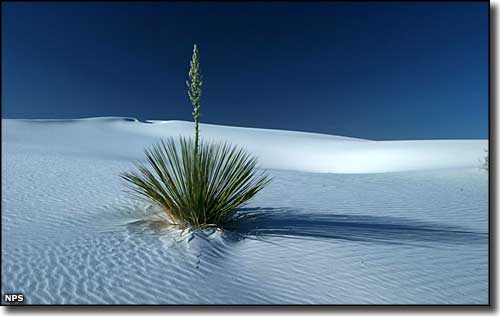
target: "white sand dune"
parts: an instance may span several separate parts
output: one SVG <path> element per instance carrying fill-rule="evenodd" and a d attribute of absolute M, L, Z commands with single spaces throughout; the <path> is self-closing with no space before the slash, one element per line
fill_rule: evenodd
<path fill-rule="evenodd" d="M 198 233 L 183 238 L 162 228 L 150 219 L 155 210 L 146 204 L 130 201 L 118 174 L 133 167 L 132 161 L 142 158 L 143 148 L 163 137 L 192 134 L 192 123 L 173 121 L 147 123 L 125 118 L 94 118 L 74 120 L 2 120 L 2 292 L 23 292 L 28 303 L 73 304 L 488 304 L 488 174 L 477 168 L 487 146 L 487 140 L 370 141 L 345 137 L 296 132 L 204 125 L 200 126 L 204 139 L 227 140 L 245 147 L 257 156 L 273 178 L 272 183 L 240 211 L 259 214 L 255 221 L 243 223 L 236 231 Z"/>
<path fill-rule="evenodd" d="M 403 141 L 371 141 L 353 138 L 309 133 L 262 129 L 233 127 L 201 124 L 200 130 L 204 139 L 215 141 L 229 141 L 244 147 L 257 156 L 263 168 L 336 173 L 369 173 L 468 167 L 476 167 L 485 155 L 484 151 L 488 145 L 486 140 L 425 140 Z M 194 123 L 181 121 L 155 121 L 141 122 L 131 118 L 104 117 L 100 118 L 65 120 L 2 120 L 6 130 L 15 129 L 17 133 L 7 133 L 3 140 L 12 143 L 20 143 L 52 148 L 57 152 L 70 153 L 81 155 L 94 155 L 112 158 L 131 158 L 138 159 L 142 157 L 143 148 L 162 138 L 173 136 L 192 136 Z"/>

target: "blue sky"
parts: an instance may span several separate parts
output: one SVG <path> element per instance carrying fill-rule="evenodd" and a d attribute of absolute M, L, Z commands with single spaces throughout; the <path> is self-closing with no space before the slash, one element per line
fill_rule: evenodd
<path fill-rule="evenodd" d="M 338 2 L 174 3 L 170 2 L 128 3 L 56 3 L 2 2 L 2 118 L 73 118 L 103 116 L 126 116 L 140 119 L 193 120 L 185 86 L 193 43 L 198 43 L 204 82 L 201 122 L 216 124 L 306 131 L 376 139 L 423 139 L 488 138 L 488 2 L 358 3 Z"/>

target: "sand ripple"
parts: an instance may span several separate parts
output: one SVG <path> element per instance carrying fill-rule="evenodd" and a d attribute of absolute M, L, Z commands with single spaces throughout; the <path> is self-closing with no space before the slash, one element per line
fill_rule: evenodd
<path fill-rule="evenodd" d="M 436 171 L 381 174 L 320 174 L 270 170 L 276 180 L 241 211 L 258 215 L 254 221 L 245 222 L 234 231 L 196 233 L 186 237 L 149 225 L 148 217 L 152 210 L 143 204 L 131 202 L 123 191 L 117 174 L 129 167 L 128 162 L 102 160 L 45 154 L 30 156 L 17 152 L 8 152 L 2 164 L 2 217 L 3 223 L 2 292 L 24 292 L 28 303 L 73 304 L 405 304 L 486 304 L 488 300 L 488 234 L 487 175 L 475 169 L 459 169 Z"/>

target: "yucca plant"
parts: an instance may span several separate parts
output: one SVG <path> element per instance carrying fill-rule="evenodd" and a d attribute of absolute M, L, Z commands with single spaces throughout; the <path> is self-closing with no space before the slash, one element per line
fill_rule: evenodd
<path fill-rule="evenodd" d="M 225 143 L 209 143 L 200 141 L 198 137 L 201 88 L 201 74 L 199 63 L 197 46 L 195 44 L 189 74 L 188 93 L 194 108 L 193 114 L 195 122 L 195 135 L 194 140 L 182 138 L 177 143 L 175 139 L 170 138 L 145 150 L 146 163 L 138 163 L 136 171 L 126 172 L 121 175 L 134 195 L 142 199 L 147 199 L 161 208 L 170 224 L 178 226 L 183 229 L 191 228 L 217 227 L 222 228 L 242 217 L 237 212 L 237 208 L 256 195 L 269 182 L 269 178 L 257 169 L 257 159 L 241 148 Z"/>
<path fill-rule="evenodd" d="M 183 228 L 189 227 L 200 228 L 214 226 L 221 228 L 239 218 L 235 210 L 250 199 L 262 189 L 269 180 L 267 176 L 256 169 L 257 160 L 243 149 L 224 143 L 215 144 L 200 142 L 198 154 L 195 154 L 195 143 L 191 140 L 181 138 L 178 145 L 174 139 L 170 138 L 146 150 L 147 164 L 137 164 L 137 172 L 125 172 L 122 176 L 128 183 L 130 188 L 136 197 L 148 199 L 157 205 L 165 212 L 170 223 Z"/>
<path fill-rule="evenodd" d="M 481 162 L 481 169 L 483 169 L 487 171 L 489 170 L 489 154 L 487 149 L 483 150 L 485 151 L 485 156 L 483 160 Z"/>

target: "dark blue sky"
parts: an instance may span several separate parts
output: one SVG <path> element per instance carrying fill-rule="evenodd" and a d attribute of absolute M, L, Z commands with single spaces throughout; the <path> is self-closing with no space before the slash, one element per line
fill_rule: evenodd
<path fill-rule="evenodd" d="M 488 138 L 488 3 L 414 3 L 350 3 L 346 2 L 290 3 L 115 3 L 40 3 L 2 2 L 2 118 L 74 118 L 100 116 L 126 116 L 140 119 L 191 120 L 192 109 L 187 97 L 185 85 L 193 43 L 199 44 L 204 84 L 201 121 L 207 123 L 318 132 L 375 139 Z"/>

